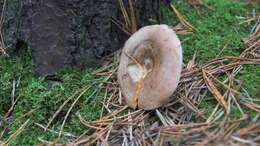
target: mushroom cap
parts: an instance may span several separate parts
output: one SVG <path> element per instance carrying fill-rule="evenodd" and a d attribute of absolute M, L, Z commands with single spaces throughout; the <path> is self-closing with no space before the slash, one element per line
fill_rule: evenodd
<path fill-rule="evenodd" d="M 173 93 L 177 87 L 180 78 L 182 65 L 182 50 L 180 41 L 174 31 L 166 25 L 149 25 L 151 26 L 146 26 L 140 29 L 136 32 L 127 40 L 125 44 L 121 55 L 119 67 L 118 72 L 118 79 L 121 91 L 128 106 L 134 108 L 139 108 L 149 110 L 157 108 L 166 104 L 170 101 L 170 97 Z"/>

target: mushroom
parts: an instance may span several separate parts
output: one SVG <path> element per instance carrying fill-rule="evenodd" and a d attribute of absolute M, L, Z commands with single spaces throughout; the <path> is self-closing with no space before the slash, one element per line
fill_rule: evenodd
<path fill-rule="evenodd" d="M 166 25 L 150 25 L 142 28 L 133 34 L 126 42 L 123 48 L 121 56 L 120 61 L 118 72 L 118 79 L 122 94 L 124 98 L 127 105 L 135 109 L 138 108 L 149 110 L 157 108 L 162 106 L 166 104 L 170 101 L 170 97 L 173 93 L 177 87 L 180 78 L 182 65 L 182 50 L 180 41 L 174 31 Z"/>

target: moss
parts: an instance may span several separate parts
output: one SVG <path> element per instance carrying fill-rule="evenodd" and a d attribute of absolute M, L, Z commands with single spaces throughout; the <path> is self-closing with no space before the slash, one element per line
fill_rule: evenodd
<path fill-rule="evenodd" d="M 198 31 L 194 32 L 193 34 L 189 35 L 180 36 L 184 53 L 184 64 L 191 60 L 194 53 L 196 52 L 197 62 L 202 64 L 214 58 L 218 55 L 223 56 L 235 55 L 239 55 L 247 46 L 243 43 L 242 39 L 248 36 L 255 22 L 240 24 L 244 20 L 238 19 L 238 15 L 244 17 L 255 9 L 259 9 L 260 7 L 245 4 L 247 3 L 222 0 L 215 1 L 211 0 L 204 0 L 205 3 L 213 8 L 213 11 L 207 10 L 203 6 L 199 6 L 195 9 L 191 7 L 188 3 L 179 0 L 171 2 L 177 9 Z M 257 98 L 260 94 L 260 71 L 258 66 L 248 66 L 237 76 L 243 83 L 243 87 L 245 87 L 252 97 Z M 174 12 L 168 9 L 164 9 L 165 19 L 165 23 L 173 26 L 177 25 L 179 21 Z M 215 104 L 210 101 L 205 101 L 199 106 L 203 109 L 205 109 L 207 115 L 213 111 Z M 231 115 L 239 115 L 239 110 L 232 110 Z M 254 116 L 255 112 L 248 112 L 250 114 Z M 199 16 L 197 12 L 202 13 Z M 223 49 L 223 51 L 220 55 L 220 53 Z"/>
<path fill-rule="evenodd" d="M 13 80 L 18 80 L 20 77 L 20 84 L 16 91 L 16 96 L 20 98 L 13 112 L 12 117 L 17 120 L 10 129 L 4 140 L 20 127 L 23 122 L 30 117 L 30 123 L 22 133 L 11 145 L 35 145 L 40 143 L 39 138 L 46 140 L 54 140 L 58 135 L 50 132 L 45 132 L 39 127 L 35 123 L 47 125 L 48 120 L 65 100 L 84 87 L 102 80 L 92 75 L 90 70 L 65 69 L 57 75 L 64 82 L 56 86 L 51 90 L 49 90 L 48 83 L 42 78 L 35 76 L 32 71 L 31 57 L 27 51 L 18 53 L 22 55 L 11 58 L 0 58 L 0 115 L 3 116 L 9 108 L 11 103 L 10 98 Z M 225 46 L 222 56 L 227 55 L 239 55 L 246 47 L 241 39 L 248 36 L 254 23 L 240 25 L 241 20 L 235 16 L 245 16 L 252 11 L 252 6 L 237 2 L 222 0 L 204 0 L 207 4 L 213 7 L 214 11 L 209 11 L 202 7 L 195 9 L 188 5 L 186 1 L 177 0 L 173 2 L 177 9 L 187 17 L 185 18 L 199 30 L 190 35 L 180 37 L 183 42 L 184 56 L 185 64 L 190 60 L 195 52 L 197 52 L 197 61 L 202 64 L 215 57 Z M 104 92 L 98 88 L 96 83 L 89 91 L 82 96 L 73 109 L 66 123 L 64 131 L 70 132 L 72 134 L 79 135 L 87 130 L 80 122 L 76 114 L 78 112 L 89 120 L 97 118 L 100 114 L 101 102 Z M 243 85 L 252 97 L 256 98 L 260 96 L 260 68 L 257 66 L 246 66 L 237 77 L 242 81 Z M 61 123 L 72 102 L 65 106 L 60 115 L 56 118 L 51 126 L 54 130 L 59 131 Z M 165 23 L 173 26 L 177 24 L 178 20 L 171 10 L 164 8 Z M 212 112 L 216 104 L 216 100 L 207 100 L 202 102 L 199 108 L 205 110 L 207 117 Z M 239 110 L 232 108 L 231 116 L 236 117 L 240 116 Z M 33 109 L 37 109 L 33 114 L 24 118 L 18 118 Z M 255 113 L 248 110 L 244 110 L 251 115 L 255 115 Z M 197 15 L 197 11 L 203 12 L 201 16 Z M 0 125 L 0 132 L 3 128 L 3 125 Z M 63 136 L 60 141 L 63 142 Z M 209 93 L 208 97 L 212 96 Z"/>
<path fill-rule="evenodd" d="M 38 77 L 33 75 L 30 56 L 27 56 L 28 58 L 24 60 L 18 57 L 13 58 L 1 58 L 0 63 L 0 85 L 3 90 L 0 90 L 0 111 L 2 116 L 7 112 L 11 105 L 10 97 L 12 89 L 12 84 L 13 80 L 18 80 L 20 77 L 20 84 L 17 88 L 15 93 L 16 97 L 20 97 L 15 107 L 12 117 L 15 119 L 21 117 L 33 109 L 37 109 L 33 114 L 17 121 L 13 124 L 9 132 L 5 138 L 11 135 L 26 119 L 30 118 L 31 120 L 30 124 L 22 134 L 15 140 L 13 144 L 26 145 L 35 145 L 40 142 L 38 138 L 42 138 L 46 140 L 51 140 L 58 137 L 57 135 L 49 132 L 45 132 L 34 123 L 40 123 L 42 124 L 48 122 L 48 120 L 65 100 L 71 96 L 77 91 L 82 89 L 85 86 L 92 85 L 96 80 L 92 74 L 91 76 L 91 70 L 86 70 L 82 71 L 73 69 L 66 69 L 58 74 L 59 78 L 64 82 L 56 86 L 50 90 L 48 84 L 44 78 Z M 86 129 L 82 127 L 78 118 L 75 114 L 78 110 L 87 119 L 96 119 L 100 114 L 102 94 L 103 92 L 98 91 L 94 94 L 95 89 L 98 89 L 95 84 L 89 91 L 84 94 L 76 104 L 69 117 L 64 131 L 69 131 L 73 134 L 78 135 Z M 76 95 L 61 112 L 61 113 L 54 121 L 53 127 L 58 131 L 65 115 L 74 100 L 76 99 Z M 3 128 L 1 124 L 0 128 Z"/>

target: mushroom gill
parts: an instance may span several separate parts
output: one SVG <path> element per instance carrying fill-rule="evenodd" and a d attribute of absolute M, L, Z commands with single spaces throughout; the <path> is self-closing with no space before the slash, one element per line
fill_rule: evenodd
<path fill-rule="evenodd" d="M 181 73 L 182 63 L 182 51 L 181 44 L 177 36 L 172 29 L 171 29 L 166 25 L 150 25 L 142 28 L 135 33 L 127 40 L 125 44 L 121 55 L 119 68 L 118 73 L 118 79 L 122 93 L 127 104 L 129 106 L 133 108 L 139 108 L 147 110 L 155 109 L 168 103 L 172 94 L 175 90 L 179 82 L 180 77 Z"/>

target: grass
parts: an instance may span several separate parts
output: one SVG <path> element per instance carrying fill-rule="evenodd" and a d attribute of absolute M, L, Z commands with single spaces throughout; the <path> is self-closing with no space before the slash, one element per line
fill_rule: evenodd
<path fill-rule="evenodd" d="M 28 52 L 24 52 L 25 55 L 20 55 L 10 58 L 0 58 L 0 114 L 2 118 L 10 107 L 11 103 L 10 97 L 12 90 L 12 85 L 14 80 L 16 81 L 20 80 L 20 84 L 16 89 L 15 96 L 19 98 L 11 117 L 4 121 L 0 121 L 0 131 L 2 131 L 4 126 L 14 121 L 14 123 L 3 139 L 5 140 L 29 118 L 31 119 L 30 123 L 21 134 L 13 141 L 12 145 L 35 145 L 40 143 L 39 139 L 48 140 L 53 140 L 59 136 L 51 132 L 44 132 L 36 123 L 47 125 L 48 121 L 63 102 L 75 93 L 84 87 L 96 83 L 78 101 L 72 111 L 65 125 L 64 131 L 78 136 L 88 130 L 81 125 L 79 119 L 76 114 L 78 112 L 88 120 L 94 119 L 99 117 L 101 109 L 101 102 L 104 92 L 102 91 L 96 91 L 99 81 L 104 80 L 93 75 L 91 69 L 81 70 L 71 69 L 67 68 L 57 74 L 63 81 L 63 83 L 55 86 L 52 90 L 49 90 L 49 85 L 43 78 L 35 76 L 32 70 L 31 57 Z M 226 0 L 205 0 L 205 2 L 213 8 L 213 11 L 208 10 L 201 6 L 194 9 L 186 2 L 180 0 L 172 2 L 178 11 L 185 16 L 188 21 L 199 30 L 192 34 L 180 36 L 184 51 L 184 62 L 187 63 L 196 51 L 197 57 L 197 61 L 201 64 L 219 55 L 223 56 L 228 55 L 237 55 L 241 53 L 246 46 L 241 39 L 248 36 L 254 23 L 238 24 L 244 20 L 238 19 L 238 16 L 245 16 L 253 11 L 254 7 L 258 12 L 260 8 L 245 4 Z M 256 66 L 249 66 L 242 69 L 239 78 L 251 96 L 256 98 L 260 96 L 260 68 Z M 70 106 L 77 96 L 75 96 L 64 108 L 59 115 L 53 122 L 50 128 L 59 132 L 61 124 Z M 174 26 L 179 23 L 178 19 L 170 9 L 163 8 L 165 16 L 164 23 Z M 210 113 L 214 108 L 212 101 L 205 101 L 201 104 L 201 108 Z M 34 109 L 36 110 L 32 113 L 24 118 L 18 118 Z M 234 109 L 233 116 L 240 115 Z M 63 143 L 63 135 L 59 141 Z M 202 13 L 201 16 L 197 14 L 198 11 Z M 220 55 L 221 49 L 223 51 Z"/>

